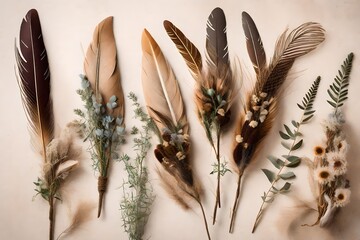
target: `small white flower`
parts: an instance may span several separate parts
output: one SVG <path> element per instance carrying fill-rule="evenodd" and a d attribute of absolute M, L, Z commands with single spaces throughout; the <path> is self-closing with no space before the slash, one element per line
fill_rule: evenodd
<path fill-rule="evenodd" d="M 245 148 L 243 149 L 247 149 L 248 147 L 248 143 L 244 143 L 243 147 Z"/>
<path fill-rule="evenodd" d="M 185 155 L 180 151 L 176 153 L 176 157 L 180 160 L 183 160 L 185 157 Z"/>
<path fill-rule="evenodd" d="M 179 132 L 177 133 L 182 134 L 183 133 L 183 129 L 181 129 L 177 131 Z"/>
<path fill-rule="evenodd" d="M 326 154 L 327 160 L 329 162 L 329 166 L 330 168 L 333 172 L 335 176 L 337 176 L 345 174 L 347 170 L 347 161 L 345 160 L 345 156 L 342 154 L 337 153 L 339 152 L 330 152 Z"/>
<path fill-rule="evenodd" d="M 267 93 L 263 92 L 261 92 L 260 95 L 261 98 L 263 98 L 267 97 Z"/>
<path fill-rule="evenodd" d="M 163 144 L 164 147 L 168 147 L 169 145 L 170 144 L 166 141 L 164 141 Z"/>
<path fill-rule="evenodd" d="M 327 167 L 318 167 L 315 171 L 315 178 L 319 183 L 320 184 L 324 185 L 330 183 L 333 179 L 334 181 L 334 176 L 331 170 Z"/>
<path fill-rule="evenodd" d="M 267 114 L 268 116 L 268 111 L 266 109 L 262 109 L 264 110 L 261 110 L 259 119 L 261 123 L 265 121 Z"/>
<path fill-rule="evenodd" d="M 255 111 L 258 111 L 260 108 L 260 106 L 254 106 L 251 108 Z"/>
<path fill-rule="evenodd" d="M 253 120 L 253 122 L 252 120 L 249 124 L 250 127 L 255 128 L 258 126 L 258 122 Z"/>
<path fill-rule="evenodd" d="M 225 116 L 225 110 L 223 108 L 219 108 L 221 109 L 218 109 L 217 113 L 222 116 Z"/>
<path fill-rule="evenodd" d="M 257 103 L 261 100 L 257 97 L 259 96 L 253 95 L 252 96 L 252 101 L 255 103 Z"/>
<path fill-rule="evenodd" d="M 239 143 L 243 142 L 243 137 L 240 135 L 236 135 L 235 139 L 237 143 Z"/>
<path fill-rule="evenodd" d="M 335 190 L 334 199 L 334 205 L 337 207 L 343 207 L 349 203 L 350 201 L 350 197 L 351 193 L 350 189 L 346 188 L 339 188 Z"/>
<path fill-rule="evenodd" d="M 247 121 L 251 120 L 253 113 L 251 111 L 247 111 L 245 118 L 245 121 Z"/>
<path fill-rule="evenodd" d="M 269 101 L 265 101 L 262 103 L 262 107 L 265 108 L 270 105 Z"/>
<path fill-rule="evenodd" d="M 265 120 L 266 118 L 266 115 L 260 115 L 259 120 L 262 124 Z"/>

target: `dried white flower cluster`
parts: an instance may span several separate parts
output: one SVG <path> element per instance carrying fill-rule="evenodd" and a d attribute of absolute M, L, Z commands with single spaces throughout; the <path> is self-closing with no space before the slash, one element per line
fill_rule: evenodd
<path fill-rule="evenodd" d="M 342 126 L 344 122 L 342 112 L 336 112 L 329 115 L 328 119 L 324 122 L 323 126 L 326 133 L 326 142 L 321 146 L 316 146 L 314 149 L 314 153 L 315 157 L 313 162 L 314 178 L 317 182 L 318 206 L 319 215 L 316 224 L 320 223 L 320 226 L 325 226 L 330 222 L 334 215 L 336 208 L 343 207 L 350 202 L 350 194 L 351 194 L 349 182 L 346 178 L 346 174 L 348 165 L 346 158 L 349 146 L 345 139 L 345 136 L 342 130 Z"/>

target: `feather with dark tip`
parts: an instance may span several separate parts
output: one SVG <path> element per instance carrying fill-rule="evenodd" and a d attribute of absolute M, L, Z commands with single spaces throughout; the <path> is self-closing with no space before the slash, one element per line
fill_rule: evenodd
<path fill-rule="evenodd" d="M 163 24 L 166 31 L 169 36 L 176 46 L 178 50 L 183 57 L 188 67 L 191 74 L 196 81 L 198 81 L 201 79 L 202 67 L 202 60 L 200 52 L 198 50 L 192 42 L 173 24 L 169 21 L 165 20 Z"/>
<path fill-rule="evenodd" d="M 233 153 L 233 159 L 237 166 L 237 171 L 239 175 L 238 183 L 229 231 L 233 232 L 234 221 L 239 198 L 241 179 L 246 168 L 256 156 L 259 149 L 259 145 L 271 129 L 277 113 L 277 107 L 280 96 L 279 91 L 296 59 L 315 49 L 325 39 L 324 30 L 319 23 L 308 22 L 299 26 L 288 34 L 286 31 L 281 35 L 276 44 L 274 54 L 269 66 L 259 68 L 258 72 L 256 66 L 257 79 L 254 88 L 248 95 L 244 111 L 242 113 L 235 135 L 235 145 Z M 254 65 L 260 65 L 254 56 L 254 47 L 250 47 L 249 51 L 249 55 Z M 245 13 L 243 13 L 243 25 L 247 26 L 251 18 Z M 244 28 L 245 35 L 250 34 L 247 33 L 248 27 Z M 262 48 L 262 44 L 258 48 Z"/>
<path fill-rule="evenodd" d="M 15 52 L 18 71 L 17 71 L 19 87 L 20 87 L 22 100 L 27 117 L 31 136 L 31 140 L 34 146 L 42 155 L 46 162 L 46 147 L 54 137 L 54 124 L 51 98 L 50 93 L 50 74 L 47 54 L 43 40 L 40 22 L 38 14 L 35 9 L 31 9 L 26 15 L 21 24 L 19 40 L 19 46 L 15 48 Z"/>
<path fill-rule="evenodd" d="M 249 56 L 254 68 L 255 71 L 258 75 L 266 66 L 266 56 L 262 41 L 260 35 L 256 26 L 253 20 L 249 14 L 243 11 L 242 16 L 242 24 L 244 32 L 246 39 L 246 43 Z"/>

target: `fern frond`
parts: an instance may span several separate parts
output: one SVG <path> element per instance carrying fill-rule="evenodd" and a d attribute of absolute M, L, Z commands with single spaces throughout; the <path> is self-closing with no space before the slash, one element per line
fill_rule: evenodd
<path fill-rule="evenodd" d="M 349 82 L 349 77 L 352 67 L 352 62 L 354 54 L 350 53 L 344 61 L 342 65 L 341 66 L 341 70 L 338 70 L 338 75 L 334 78 L 334 82 L 330 85 L 328 90 L 327 91 L 331 99 L 326 101 L 334 108 L 335 112 L 336 112 L 339 107 L 343 106 L 345 100 L 347 99 Z"/>
<path fill-rule="evenodd" d="M 308 121 L 312 118 L 315 111 L 316 110 L 312 110 L 313 104 L 317 93 L 321 78 L 319 75 L 313 83 L 311 87 L 308 91 L 303 98 L 302 103 L 303 104 L 297 104 L 300 109 L 304 111 L 303 113 L 305 117 L 303 119 L 301 123 L 304 123 Z"/>

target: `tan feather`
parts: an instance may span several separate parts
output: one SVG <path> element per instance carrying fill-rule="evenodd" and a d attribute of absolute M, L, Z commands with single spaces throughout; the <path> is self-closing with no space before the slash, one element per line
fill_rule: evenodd
<path fill-rule="evenodd" d="M 191 74 L 196 81 L 199 81 L 202 77 L 202 60 L 200 52 L 198 50 L 192 42 L 188 39 L 186 37 L 176 26 L 169 21 L 165 20 L 164 23 L 163 23 L 167 33 L 171 39 L 175 44 L 180 53 L 183 57 L 188 67 Z"/>
<path fill-rule="evenodd" d="M 107 103 L 112 96 L 116 96 L 118 101 L 118 107 L 114 109 L 111 113 L 114 116 L 124 116 L 124 96 L 120 80 L 120 71 L 118 67 L 116 45 L 113 30 L 113 17 L 108 17 L 98 24 L 93 35 L 93 39 L 86 52 L 86 58 L 84 62 L 84 68 L 85 74 L 91 84 L 99 103 Z"/>
<path fill-rule="evenodd" d="M 147 30 L 145 29 L 142 36 L 142 48 L 143 52 L 142 67 L 142 82 L 145 99 L 146 100 L 149 114 L 154 120 L 160 132 L 165 128 L 171 128 L 161 116 L 168 116 L 174 127 L 182 126 L 184 133 L 188 133 L 188 126 L 184 106 L 179 87 L 174 74 L 170 66 L 166 60 L 158 45 Z"/>
<path fill-rule="evenodd" d="M 189 128 L 186 118 L 184 106 L 178 84 L 175 77 L 160 48 L 149 32 L 145 29 L 142 35 L 142 48 L 143 52 L 142 69 L 142 81 L 145 98 L 149 114 L 156 124 L 158 130 L 161 134 L 160 144 L 157 145 L 154 151 L 156 158 L 162 166 L 163 171 L 159 170 L 159 175 L 163 183 L 165 190 L 173 197 L 175 201 L 185 209 L 190 207 L 189 199 L 195 200 L 200 205 L 203 215 L 208 237 L 210 239 L 205 213 L 200 198 L 200 189 L 194 178 L 189 158 L 190 149 Z"/>

